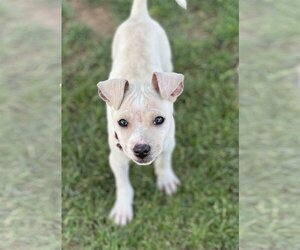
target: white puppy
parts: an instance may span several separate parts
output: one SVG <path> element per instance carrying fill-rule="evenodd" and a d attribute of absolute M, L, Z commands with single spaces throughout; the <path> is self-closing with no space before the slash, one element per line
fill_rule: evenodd
<path fill-rule="evenodd" d="M 129 163 L 130 159 L 140 165 L 148 165 L 154 161 L 158 187 L 169 195 L 175 193 L 179 182 L 172 169 L 171 159 L 175 143 L 175 125 L 173 115 L 173 104 L 178 96 L 182 93 L 184 76 L 180 74 L 172 73 L 171 51 L 167 36 L 162 27 L 148 15 L 147 0 L 134 0 L 129 19 L 119 26 L 114 38 L 112 52 L 113 64 L 109 80 L 98 83 L 98 91 L 100 96 L 107 104 L 107 111 L 110 152 L 109 161 L 116 180 L 116 202 L 109 216 L 118 224 L 125 225 L 133 219 L 133 189 L 128 178 Z M 186 7 L 186 0 L 176 0 L 182 7 Z"/>

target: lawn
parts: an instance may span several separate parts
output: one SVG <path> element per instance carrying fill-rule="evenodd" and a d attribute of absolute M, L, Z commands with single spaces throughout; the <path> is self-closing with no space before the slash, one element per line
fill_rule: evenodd
<path fill-rule="evenodd" d="M 299 17 L 300 1 L 292 0 L 288 3 L 281 1 L 244 1 L 240 2 L 240 134 L 240 247 L 244 250 L 263 250 L 300 249 L 300 204 L 299 195 L 300 171 L 299 167 L 300 161 L 300 122 L 299 118 L 300 110 L 300 80 Z"/>
<path fill-rule="evenodd" d="M 148 2 L 151 15 L 162 24 L 170 38 L 172 48 L 175 71 L 185 74 L 185 89 L 175 106 L 176 132 L 177 145 L 173 156 L 174 168 L 182 183 L 179 191 L 174 197 L 168 197 L 156 189 L 154 175 L 152 166 L 140 167 L 132 164 L 130 176 L 135 192 L 135 219 L 130 225 L 120 228 L 114 225 L 107 217 L 115 198 L 114 178 L 108 165 L 108 153 L 105 105 L 98 97 L 96 83 L 107 78 L 111 67 L 111 44 L 114 30 L 128 15 L 132 1 L 87 0 L 64 0 L 63 5 L 63 64 L 62 127 L 63 183 L 63 249 L 236 249 L 238 245 L 238 102 L 237 79 L 238 47 L 238 4 L 237 0 L 217 1 L 204 1 L 192 0 L 188 1 L 188 11 L 183 11 L 173 0 L 164 1 L 152 0 Z"/>
<path fill-rule="evenodd" d="M 21 1 L 1 0 L 0 5 L 0 21 L 1 25 L 0 58 L 1 67 L 0 72 L 0 249 L 16 250 L 21 249 L 38 249 L 49 250 L 60 249 L 61 241 L 61 179 L 60 148 L 61 144 L 60 127 L 60 89 L 59 85 L 61 81 L 60 54 L 60 4 L 58 0 L 50 1 L 37 1 L 33 0 Z"/>

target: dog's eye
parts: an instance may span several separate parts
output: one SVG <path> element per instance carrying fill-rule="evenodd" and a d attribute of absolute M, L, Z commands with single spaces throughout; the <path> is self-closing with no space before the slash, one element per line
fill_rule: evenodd
<path fill-rule="evenodd" d="M 154 125 L 161 125 L 164 121 L 165 119 L 163 117 L 159 116 L 155 118 L 153 122 Z"/>
<path fill-rule="evenodd" d="M 118 122 L 118 124 L 122 127 L 127 127 L 128 126 L 128 122 L 124 119 L 120 119 Z"/>

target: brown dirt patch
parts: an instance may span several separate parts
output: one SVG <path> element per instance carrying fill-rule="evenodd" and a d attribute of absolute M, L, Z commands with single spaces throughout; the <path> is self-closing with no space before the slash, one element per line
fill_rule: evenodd
<path fill-rule="evenodd" d="M 81 0 L 69 0 L 69 2 L 73 8 L 75 12 L 75 17 L 74 15 L 75 20 L 77 20 L 83 23 L 95 32 L 96 34 L 101 35 L 107 35 L 112 36 L 114 32 L 117 25 L 116 19 L 114 17 L 112 13 L 107 6 L 91 6 Z"/>
<path fill-rule="evenodd" d="M 39 2 L 31 0 L 15 0 L 10 2 L 15 5 L 16 8 L 21 10 L 22 12 L 22 16 L 26 17 L 26 22 L 30 21 L 28 22 L 39 24 L 40 26 L 48 28 L 56 32 L 60 32 L 61 26 L 61 10 L 60 5 L 57 4 L 56 6 L 39 3 Z"/>

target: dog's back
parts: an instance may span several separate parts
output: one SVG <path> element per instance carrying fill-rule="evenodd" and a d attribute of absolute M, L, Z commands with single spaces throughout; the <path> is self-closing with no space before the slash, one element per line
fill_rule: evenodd
<path fill-rule="evenodd" d="M 110 74 L 110 78 L 121 78 L 128 79 L 131 83 L 136 84 L 148 82 L 151 79 L 152 73 L 156 71 L 171 72 L 173 68 L 171 60 L 171 51 L 168 39 L 166 33 L 160 25 L 150 17 L 147 7 L 147 0 L 134 0 L 132 7 L 130 17 L 125 22 L 121 24 L 116 32 L 113 43 L 112 54 L 113 63 L 112 70 Z M 177 1 L 184 8 L 185 0 Z"/>

